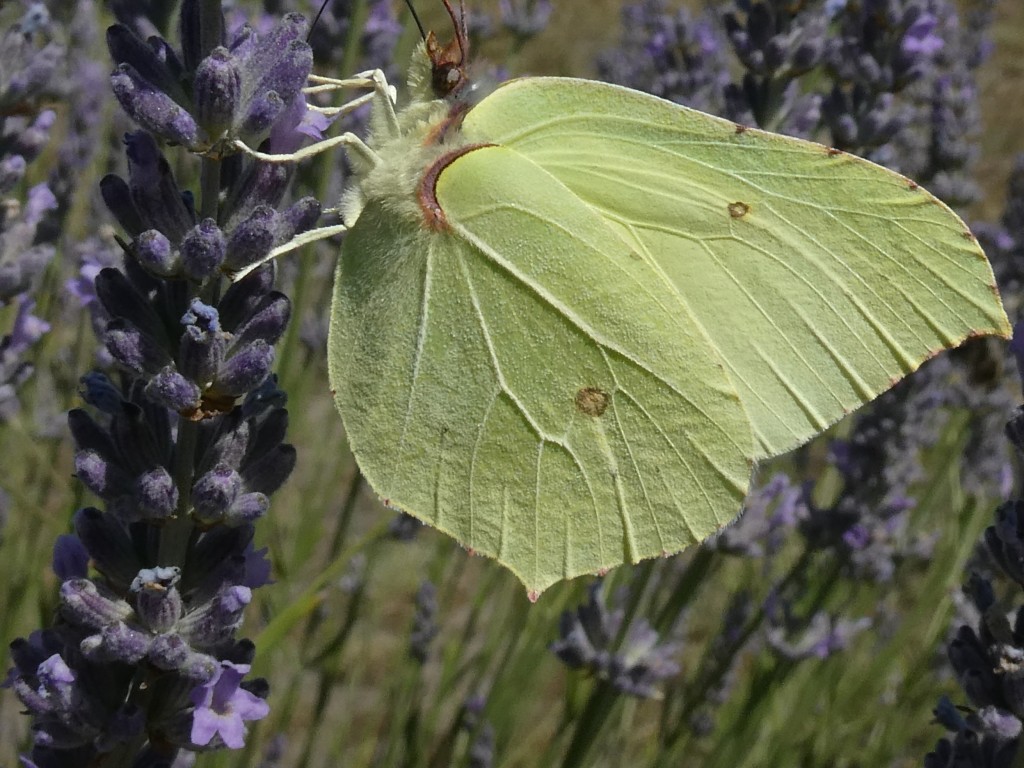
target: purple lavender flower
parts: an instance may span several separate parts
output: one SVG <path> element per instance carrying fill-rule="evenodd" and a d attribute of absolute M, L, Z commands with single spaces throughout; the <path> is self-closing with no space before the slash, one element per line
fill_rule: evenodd
<path fill-rule="evenodd" d="M 785 474 L 777 473 L 767 481 L 752 488 L 748 495 L 739 518 L 708 541 L 706 545 L 724 553 L 753 557 L 771 556 L 781 547 L 799 519 L 806 517 L 806 489 L 795 485 Z"/>
<path fill-rule="evenodd" d="M 56 200 L 46 184 L 40 184 L 31 188 L 23 205 L 19 205 L 13 201 L 7 206 L 0 224 L 0 305 L 5 304 L 18 295 L 31 291 L 34 283 L 54 255 L 54 247 L 47 243 L 37 243 L 37 237 L 40 225 L 47 213 L 56 207 Z"/>
<path fill-rule="evenodd" d="M 724 85 L 729 81 L 724 46 L 716 25 L 706 16 L 695 20 L 685 8 L 670 14 L 665 0 L 645 0 L 641 3 L 624 5 L 622 12 L 623 39 L 619 48 L 602 54 L 596 62 L 601 79 L 636 89 L 643 90 L 673 101 L 707 111 L 717 112 L 721 111 Z"/>
<path fill-rule="evenodd" d="M 190 697 L 195 707 L 190 737 L 193 744 L 201 747 L 210 746 L 215 739 L 232 749 L 243 748 L 246 731 L 245 722 L 262 719 L 268 714 L 269 708 L 266 702 L 241 686 L 242 679 L 249 670 L 249 665 L 223 661 L 212 679 L 192 690 Z"/>
<path fill-rule="evenodd" d="M 199 44 L 193 33 L 185 37 L 181 54 L 162 41 L 157 50 L 143 42 L 128 26 L 116 25 L 108 30 L 108 46 L 117 67 L 111 78 L 114 93 L 126 112 L 144 128 L 170 142 L 200 153 L 232 152 L 231 143 L 238 140 L 253 148 L 261 144 L 293 101 L 302 97 L 300 92 L 312 68 L 312 50 L 304 39 L 307 31 L 304 19 L 293 13 L 265 36 L 245 26 L 230 40 L 222 39 L 220 45 L 195 62 L 190 54 Z M 189 78 L 193 86 L 188 91 L 180 83 Z"/>
<path fill-rule="evenodd" d="M 468 697 L 463 705 L 459 724 L 461 729 L 468 733 L 471 740 L 468 748 L 467 761 L 469 768 L 490 768 L 494 765 L 496 748 L 495 739 L 495 730 L 492 724 L 483 717 L 484 710 L 486 706 L 486 700 L 481 694 Z"/>
<path fill-rule="evenodd" d="M 269 581 L 269 562 L 252 545 L 254 526 L 295 464 L 295 451 L 284 443 L 288 417 L 271 371 L 275 346 L 290 319 L 290 301 L 273 287 L 274 267 L 269 264 L 224 287 L 224 270 L 245 267 L 316 222 L 320 206 L 310 198 L 282 206 L 290 171 L 237 156 L 225 161 L 212 149 L 236 138 L 282 144 L 300 141 L 295 131 L 306 111 L 300 92 L 310 65 L 303 19 L 290 16 L 261 39 L 243 29 L 227 47 L 218 47 L 220 12 L 209 14 L 209 3 L 187 0 L 180 5 L 182 38 L 180 50 L 156 36 L 144 43 L 128 26 L 113 26 L 107 40 L 118 67 L 112 84 L 128 114 L 164 138 L 204 152 L 202 197 L 180 188 L 154 136 L 141 130 L 127 134 L 128 175 L 103 178 L 101 197 L 128 235 L 117 258 L 96 242 L 83 246 L 84 273 L 68 288 L 90 307 L 104 350 L 119 371 L 116 379 L 96 372 L 83 377 L 81 393 L 89 408 L 70 412 L 77 477 L 105 506 L 78 510 L 72 535 L 55 547 L 54 567 L 61 579 L 58 627 L 15 642 L 15 667 L 8 680 L 33 718 L 34 747 L 28 760 L 38 765 L 87 766 L 112 750 L 133 749 L 134 765 L 168 765 L 181 751 L 244 746 L 245 723 L 267 715 L 267 685 L 260 679 L 242 683 L 255 649 L 236 635 L 253 589 Z M 40 192 L 31 194 L 22 219 L 31 228 L 54 202 Z M 45 328 L 31 322 L 27 304 L 12 347 L 23 346 Z M 133 29 L 146 28 L 146 14 L 133 17 Z"/>
<path fill-rule="evenodd" d="M 676 660 L 679 650 L 677 643 L 662 641 L 658 633 L 643 619 L 635 620 L 628 628 L 620 646 L 616 643 L 625 614 L 621 607 L 610 611 L 605 604 L 602 593 L 603 582 L 598 581 L 590 586 L 588 601 L 578 607 L 575 613 L 567 611 L 562 614 L 559 630 L 560 638 L 551 644 L 550 648 L 561 661 L 572 669 L 584 669 L 606 681 L 617 691 L 641 698 L 657 697 L 659 683 L 678 674 L 681 668 Z"/>
<path fill-rule="evenodd" d="M 767 628 L 765 636 L 768 647 L 784 658 L 794 661 L 810 658 L 822 659 L 846 649 L 854 637 L 871 626 L 871 621 L 868 617 L 852 620 L 839 616 L 831 616 L 823 612 L 817 612 L 808 620 L 800 622 L 801 628 L 794 633 L 790 625 L 793 617 L 789 616 L 780 623 L 774 623 L 777 619 Z"/>
<path fill-rule="evenodd" d="M 50 24 L 49 12 L 42 2 L 33 2 L 28 4 L 26 11 L 19 21 L 4 31 L 0 51 L 0 113 L 7 115 L 17 114 L 46 97 L 56 95 L 54 76 L 58 72 L 65 55 L 64 47 L 59 43 L 47 40 Z"/>
<path fill-rule="evenodd" d="M 439 632 L 437 621 L 438 606 L 435 585 L 428 581 L 424 581 L 418 589 L 415 600 L 415 612 L 409 648 L 410 655 L 421 664 L 425 663 L 428 657 L 430 644 Z"/>
<path fill-rule="evenodd" d="M 1024 502 L 1015 498 L 1000 505 L 995 512 L 995 523 L 984 532 L 984 568 L 989 575 L 973 572 L 964 588 L 964 593 L 975 610 L 973 622 L 960 626 L 947 647 L 949 661 L 972 707 L 964 717 L 946 698 L 941 701 L 935 711 L 937 720 L 951 732 L 951 736 L 940 740 L 933 752 L 926 756 L 925 763 L 930 768 L 953 766 L 1011 765 L 1020 747 L 1020 737 L 1024 721 L 1024 607 L 1019 590 L 1024 586 L 1024 524 Z M 1018 409 L 1007 425 L 1006 433 L 1019 455 L 1024 453 L 1024 431 L 1020 426 L 1022 409 Z M 1024 347 L 1021 343 L 1024 325 L 1017 321 L 1011 346 L 1019 367 L 1024 365 Z"/>
<path fill-rule="evenodd" d="M 843 478 L 842 490 L 834 501 L 825 508 L 808 501 L 806 514 L 799 523 L 800 531 L 813 549 L 832 549 L 841 555 L 849 575 L 874 581 L 889 581 L 899 563 L 910 557 L 927 558 L 928 551 L 923 541 L 915 543 L 907 528 L 908 514 L 917 505 L 911 490 L 922 476 L 919 456 L 922 449 L 937 440 L 941 414 L 936 412 L 938 390 L 933 388 L 914 389 L 909 383 L 899 385 L 879 398 L 859 419 L 849 437 L 832 443 L 830 459 Z"/>
<path fill-rule="evenodd" d="M 26 358 L 29 351 L 50 329 L 49 323 L 31 313 L 35 302 L 26 296 L 17 299 L 19 307 L 11 333 L 0 337 L 0 422 L 7 421 L 19 411 L 20 406 L 16 391 L 32 376 L 33 366 Z"/>
<path fill-rule="evenodd" d="M 500 18 L 503 26 L 521 40 L 528 39 L 536 35 L 546 27 L 551 15 L 552 9 L 551 0 L 500 0 L 499 5 Z"/>

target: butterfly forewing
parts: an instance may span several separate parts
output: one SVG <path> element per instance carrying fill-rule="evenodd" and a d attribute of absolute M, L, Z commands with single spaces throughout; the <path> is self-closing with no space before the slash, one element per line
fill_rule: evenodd
<path fill-rule="evenodd" d="M 752 130 L 627 89 L 583 80 L 532 78 L 503 85 L 469 113 L 462 129 L 470 140 L 500 143 L 527 157 L 561 181 L 629 245 L 656 266 L 663 280 L 705 331 L 743 400 L 759 443 L 758 456 L 778 454 L 800 444 L 878 394 L 940 350 L 957 345 L 970 335 L 1010 333 L 989 264 L 963 223 L 938 200 L 897 173 L 813 143 Z"/>

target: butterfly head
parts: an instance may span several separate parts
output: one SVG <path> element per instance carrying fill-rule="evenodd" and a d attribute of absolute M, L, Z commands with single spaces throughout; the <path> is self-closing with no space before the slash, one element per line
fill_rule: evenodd
<path fill-rule="evenodd" d="M 428 33 L 425 38 L 426 50 L 431 66 L 430 84 L 435 98 L 451 100 L 467 85 L 466 64 L 468 57 L 468 35 L 464 5 L 460 1 L 458 12 L 453 7 L 450 0 L 442 0 L 451 19 L 454 31 L 454 38 L 446 44 L 441 44 L 433 32 Z"/>

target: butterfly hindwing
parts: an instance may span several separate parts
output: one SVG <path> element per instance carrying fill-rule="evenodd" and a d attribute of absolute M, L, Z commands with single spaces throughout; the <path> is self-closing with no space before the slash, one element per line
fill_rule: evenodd
<path fill-rule="evenodd" d="M 352 447 L 368 480 L 378 493 L 480 553 L 498 558 L 537 593 L 557 580 L 680 549 L 707 536 L 737 515 L 746 491 L 754 447 L 749 421 L 721 362 L 670 286 L 589 207 L 543 169 L 509 149 L 488 146 L 461 156 L 441 171 L 435 190 L 449 227 L 441 233 L 394 221 L 371 200 L 349 234 L 338 269 L 331 328 L 331 379 Z"/>

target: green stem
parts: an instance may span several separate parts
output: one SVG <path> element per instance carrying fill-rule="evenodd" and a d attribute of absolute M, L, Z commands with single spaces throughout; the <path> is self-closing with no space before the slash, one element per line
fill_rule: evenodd
<path fill-rule="evenodd" d="M 586 759 L 610 715 L 623 694 L 619 693 L 610 683 L 599 679 L 578 721 L 570 744 L 562 764 L 562 768 L 577 768 L 588 765 Z"/>
<path fill-rule="evenodd" d="M 660 635 L 670 631 L 683 610 L 693 598 L 699 586 L 708 583 L 707 576 L 715 559 L 713 550 L 705 546 L 701 546 L 696 551 L 662 609 L 653 623 L 654 628 Z"/>

